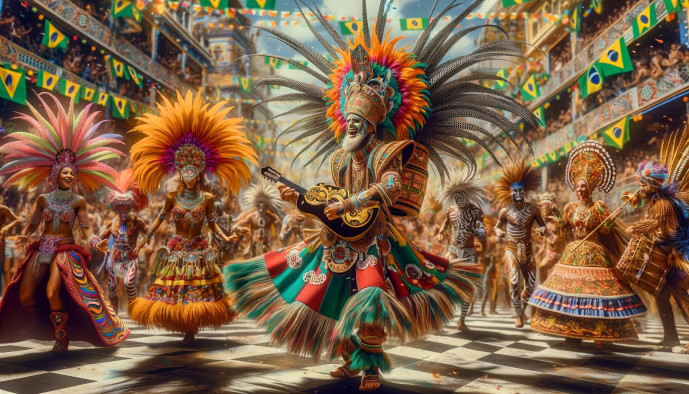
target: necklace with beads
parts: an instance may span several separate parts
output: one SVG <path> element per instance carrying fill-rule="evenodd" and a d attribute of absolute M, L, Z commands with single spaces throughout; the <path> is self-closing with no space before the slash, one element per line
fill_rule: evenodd
<path fill-rule="evenodd" d="M 193 191 L 185 189 L 180 193 L 178 193 L 175 197 L 176 202 L 183 208 L 187 210 L 192 210 L 200 206 L 205 201 L 205 197 L 204 193 L 200 192 Z"/>

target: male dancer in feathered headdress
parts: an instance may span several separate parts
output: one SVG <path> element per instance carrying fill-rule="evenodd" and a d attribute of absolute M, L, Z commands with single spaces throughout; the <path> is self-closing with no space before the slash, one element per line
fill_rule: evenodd
<path fill-rule="evenodd" d="M 495 187 L 495 197 L 498 203 L 505 207 L 500 210 L 496 232 L 500 238 L 505 239 L 506 245 L 505 258 L 510 284 L 510 294 L 517 316 L 515 327 L 519 328 L 523 327 L 527 319 L 525 311 L 529 299 L 535 288 L 536 282 L 536 268 L 533 255 L 532 230 L 534 223 L 540 226 L 537 230 L 541 235 L 545 235 L 546 226 L 539 208 L 525 200 L 526 195 L 538 187 L 539 179 L 531 167 L 522 162 L 505 168 L 502 176 L 498 181 Z"/>
<path fill-rule="evenodd" d="M 277 188 L 269 184 L 263 183 L 252 184 L 245 193 L 243 200 L 245 208 L 249 210 L 248 214 L 239 220 L 236 225 L 240 232 L 245 233 L 251 238 L 251 242 L 248 247 L 244 252 L 244 257 L 249 258 L 261 255 L 271 249 L 272 243 L 281 231 L 282 221 L 279 210 L 284 202 L 280 198 L 280 193 Z"/>
<path fill-rule="evenodd" d="M 455 260 L 464 264 L 476 266 L 478 261 L 475 245 L 475 239 L 485 240 L 486 232 L 484 221 L 484 216 L 481 206 L 485 200 L 482 185 L 469 174 L 452 174 L 450 182 L 443 188 L 438 198 L 443 204 L 445 208 L 445 219 L 436 237 L 437 243 L 443 243 L 444 234 L 451 225 L 453 233 L 450 243 L 449 250 L 450 259 Z M 458 329 L 463 332 L 470 331 L 464 322 L 472 302 L 462 302 L 460 318 L 458 322 Z"/>

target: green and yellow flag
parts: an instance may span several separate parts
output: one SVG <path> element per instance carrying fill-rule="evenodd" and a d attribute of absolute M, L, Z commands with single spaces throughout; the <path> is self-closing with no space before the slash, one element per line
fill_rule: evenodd
<path fill-rule="evenodd" d="M 59 48 L 66 49 L 69 39 L 54 26 L 51 22 L 46 19 L 45 22 L 44 33 L 42 41 L 43 45 L 49 48 Z"/>
<path fill-rule="evenodd" d="M 282 60 L 280 59 L 268 56 L 264 56 L 264 62 L 265 64 L 270 66 L 273 68 L 280 68 L 282 65 Z"/>
<path fill-rule="evenodd" d="M 655 3 L 652 2 L 649 6 L 644 9 L 632 22 L 633 32 L 633 36 L 635 40 L 644 33 L 652 28 L 657 22 L 656 12 L 655 7 Z"/>
<path fill-rule="evenodd" d="M 82 98 L 90 102 L 93 102 L 95 97 L 96 97 L 96 90 L 91 88 L 84 86 L 82 88 Z"/>
<path fill-rule="evenodd" d="M 543 106 L 541 106 L 534 110 L 533 113 L 535 115 L 541 126 L 546 127 L 544 110 Z"/>
<path fill-rule="evenodd" d="M 503 7 L 507 7 L 520 4 L 529 2 L 531 0 L 502 0 L 502 3 Z"/>
<path fill-rule="evenodd" d="M 506 88 L 507 88 L 508 84 L 506 81 L 500 80 L 495 80 L 494 83 L 494 89 L 498 90 L 502 90 Z M 507 68 L 504 68 L 497 71 L 496 76 L 507 79 L 505 78 L 507 78 L 508 71 L 507 73 Z"/>
<path fill-rule="evenodd" d="M 57 75 L 48 72 L 43 70 L 39 70 L 36 85 L 44 89 L 53 90 L 60 79 Z"/>
<path fill-rule="evenodd" d="M 308 66 L 308 61 L 301 61 L 297 60 L 296 62 L 304 66 Z M 288 69 L 297 69 L 299 68 L 291 64 L 288 64 Z"/>
<path fill-rule="evenodd" d="M 252 79 L 250 78 L 246 78 L 240 77 L 239 80 L 240 86 L 242 90 L 242 91 L 249 92 L 251 91 L 250 87 L 252 82 Z"/>
<path fill-rule="evenodd" d="M 428 18 L 401 18 L 400 21 L 402 31 L 415 30 L 422 30 L 426 28 L 428 22 Z"/>
<path fill-rule="evenodd" d="M 201 7 L 206 8 L 211 8 L 223 10 L 227 9 L 229 5 L 229 0 L 200 0 L 200 2 L 199 3 Z M 253 8 L 255 7 L 250 7 L 247 4 L 247 8 Z"/>
<path fill-rule="evenodd" d="M 127 65 L 127 70 L 130 77 L 129 79 L 133 81 L 139 88 L 143 88 L 143 79 L 141 76 L 133 66 Z"/>
<path fill-rule="evenodd" d="M 128 101 L 122 97 L 118 97 L 113 95 L 112 98 L 113 104 L 112 109 L 112 113 L 113 117 L 123 119 L 128 119 L 130 110 L 129 108 Z"/>
<path fill-rule="evenodd" d="M 597 15 L 602 13 L 602 0 L 592 0 L 591 3 L 591 7 Z"/>
<path fill-rule="evenodd" d="M 128 80 L 129 78 L 128 74 L 125 71 L 125 69 L 124 62 L 116 60 L 115 58 L 111 56 L 111 70 L 112 74 L 120 78 L 124 78 Z"/>
<path fill-rule="evenodd" d="M 588 97 L 589 95 L 602 89 L 603 81 L 604 83 L 603 77 L 598 68 L 596 64 L 594 64 L 580 77 L 578 81 L 580 90 L 581 97 L 584 98 Z"/>
<path fill-rule="evenodd" d="M 576 4 L 572 10 L 570 19 L 569 23 L 569 27 L 571 31 L 575 32 L 579 32 L 581 29 L 581 6 L 580 4 Z"/>
<path fill-rule="evenodd" d="M 104 107 L 107 105 L 109 97 L 109 94 L 105 92 L 98 92 L 97 104 Z"/>
<path fill-rule="evenodd" d="M 681 5 L 680 0 L 663 0 L 668 13 L 669 14 L 670 14 L 677 11 L 681 8 Z"/>
<path fill-rule="evenodd" d="M 112 15 L 116 18 L 121 17 L 130 18 L 134 19 L 137 23 L 141 22 L 143 16 L 141 12 L 134 5 L 133 1 L 127 0 L 112 0 Z"/>
<path fill-rule="evenodd" d="M 614 147 L 618 149 L 622 149 L 625 143 L 629 141 L 629 117 L 625 117 L 601 133 L 607 145 Z"/>
<path fill-rule="evenodd" d="M 276 0 L 247 0 L 246 3 L 246 8 L 252 8 L 269 9 L 274 10 L 276 7 Z M 227 5 L 224 7 L 227 8 Z"/>
<path fill-rule="evenodd" d="M 59 90 L 61 94 L 74 99 L 75 103 L 78 103 L 80 97 L 79 93 L 81 88 L 81 85 L 77 83 L 64 79 L 62 79 Z"/>
<path fill-rule="evenodd" d="M 624 37 L 621 37 L 607 49 L 596 63 L 599 69 L 605 77 L 631 71 L 633 70 L 633 64 L 631 60 L 630 55 L 625 42 Z"/>
<path fill-rule="evenodd" d="M 341 21 L 340 23 L 341 33 L 347 35 L 352 35 L 356 34 L 360 31 L 361 31 L 363 26 L 363 22 L 361 21 Z"/>
<path fill-rule="evenodd" d="M 4 67 L 0 67 L 0 98 L 12 101 L 26 106 L 26 81 L 24 75 L 25 71 L 19 68 L 15 69 L 12 69 L 10 64 L 6 63 Z"/>
<path fill-rule="evenodd" d="M 536 82 L 534 74 L 532 74 L 522 86 L 521 89 L 522 96 L 524 101 L 529 101 L 537 98 L 541 95 L 540 88 Z"/>

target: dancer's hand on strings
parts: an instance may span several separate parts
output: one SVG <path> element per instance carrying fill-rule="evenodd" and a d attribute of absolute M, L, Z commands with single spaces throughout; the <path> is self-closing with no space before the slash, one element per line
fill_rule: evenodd
<path fill-rule="evenodd" d="M 278 188 L 280 192 L 280 198 L 284 201 L 289 202 L 296 205 L 297 197 L 298 199 L 298 194 L 295 190 L 284 185 L 279 185 Z"/>
<path fill-rule="evenodd" d="M 331 204 L 327 206 L 324 210 L 324 212 L 327 218 L 331 220 L 335 219 L 344 215 L 344 206 L 343 202 L 339 201 Z"/>

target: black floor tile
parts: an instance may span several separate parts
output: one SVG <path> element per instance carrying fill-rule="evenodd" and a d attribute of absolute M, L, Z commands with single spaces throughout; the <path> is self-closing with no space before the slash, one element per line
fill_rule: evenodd
<path fill-rule="evenodd" d="M 41 393 L 54 390 L 67 389 L 71 387 L 87 384 L 93 381 L 54 373 L 44 373 L 36 375 L 0 382 L 0 390 L 16 393 L 26 394 Z M 73 391 L 78 393 L 78 390 Z"/>

